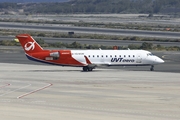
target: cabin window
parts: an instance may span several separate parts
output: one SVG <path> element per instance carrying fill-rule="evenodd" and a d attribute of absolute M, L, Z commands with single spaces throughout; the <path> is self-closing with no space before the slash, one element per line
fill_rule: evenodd
<path fill-rule="evenodd" d="M 132 56 L 135 57 L 135 55 Z"/>
<path fill-rule="evenodd" d="M 94 55 L 93 56 L 94 58 Z"/>
<path fill-rule="evenodd" d="M 108 55 L 105 56 L 108 57 Z"/>
<path fill-rule="evenodd" d="M 90 54 L 89 57 L 90 59 Z"/>
<path fill-rule="evenodd" d="M 121 55 L 118 56 L 121 57 Z"/>
<path fill-rule="evenodd" d="M 129 56 L 130 58 L 130 55 Z"/>
<path fill-rule="evenodd" d="M 115 57 L 117 57 L 116 54 Z"/>
<path fill-rule="evenodd" d="M 123 56 L 126 57 L 126 55 Z"/>
<path fill-rule="evenodd" d="M 103 57 L 103 56 L 104 55 L 100 56 Z"/>
<path fill-rule="evenodd" d="M 99 57 L 99 55 L 96 56 Z"/>
<path fill-rule="evenodd" d="M 109 56 L 112 57 L 112 55 Z"/>

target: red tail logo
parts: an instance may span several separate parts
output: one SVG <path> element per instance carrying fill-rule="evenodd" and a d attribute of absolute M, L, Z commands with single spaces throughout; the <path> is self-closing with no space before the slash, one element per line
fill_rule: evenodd
<path fill-rule="evenodd" d="M 29 34 L 22 34 L 15 36 L 19 39 L 19 43 L 20 41 L 22 48 L 23 46 L 24 51 L 29 54 L 30 53 L 40 52 L 44 50 L 43 49 Z"/>
<path fill-rule="evenodd" d="M 34 50 L 35 46 L 35 42 L 30 42 L 26 43 L 24 47 L 26 51 L 33 50 Z"/>

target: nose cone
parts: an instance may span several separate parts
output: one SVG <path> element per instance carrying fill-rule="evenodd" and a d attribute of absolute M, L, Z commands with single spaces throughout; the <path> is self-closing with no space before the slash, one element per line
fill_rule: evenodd
<path fill-rule="evenodd" d="M 164 63 L 164 60 L 160 59 L 162 58 L 156 57 L 155 59 L 155 63 L 160 64 L 160 63 Z"/>

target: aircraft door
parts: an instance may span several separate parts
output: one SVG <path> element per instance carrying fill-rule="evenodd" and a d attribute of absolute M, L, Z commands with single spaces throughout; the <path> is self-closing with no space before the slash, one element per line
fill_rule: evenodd
<path fill-rule="evenodd" d="M 142 57 L 140 53 L 139 54 L 138 52 L 137 57 L 136 63 L 142 63 Z"/>

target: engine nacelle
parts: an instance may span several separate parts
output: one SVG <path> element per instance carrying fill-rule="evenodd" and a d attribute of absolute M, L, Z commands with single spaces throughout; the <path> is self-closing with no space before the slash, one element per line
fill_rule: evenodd
<path fill-rule="evenodd" d="M 45 60 L 58 60 L 60 56 L 59 52 L 54 52 L 50 53 L 48 57 L 45 57 Z"/>
<path fill-rule="evenodd" d="M 52 52 L 51 54 L 50 52 L 50 57 L 59 58 L 60 56 L 59 52 Z"/>

